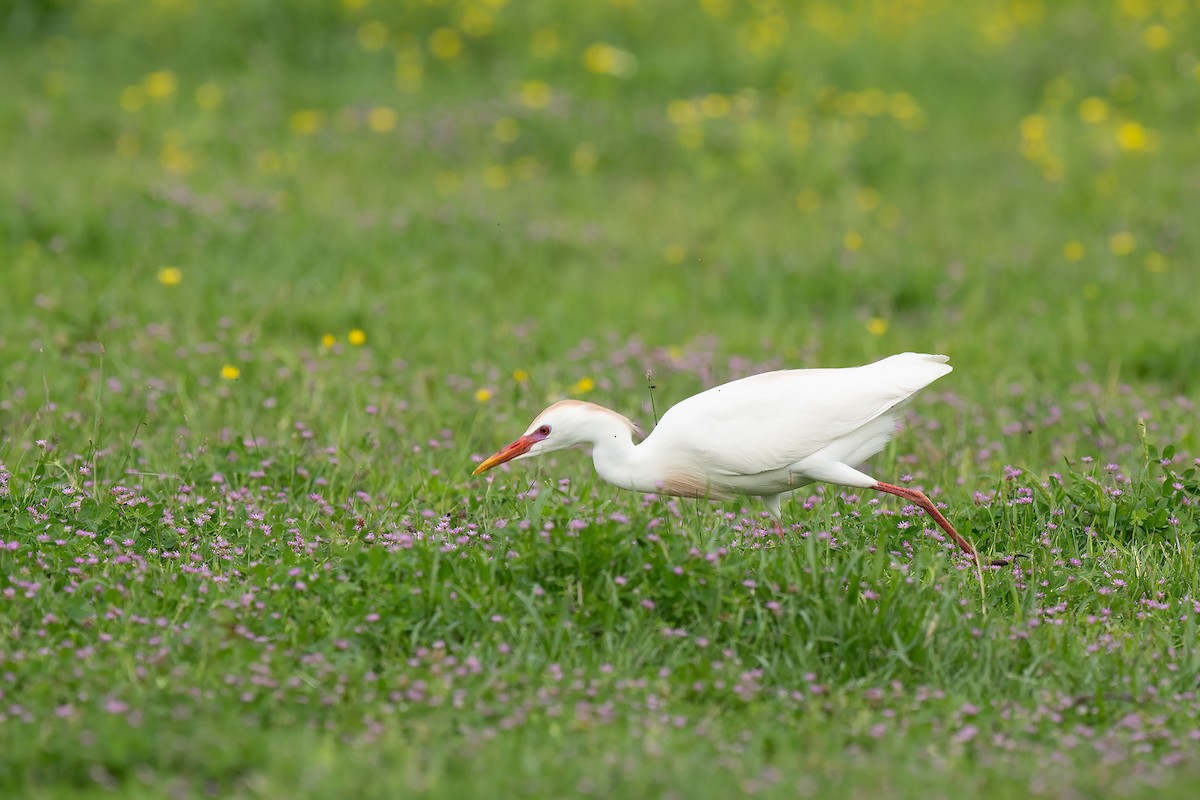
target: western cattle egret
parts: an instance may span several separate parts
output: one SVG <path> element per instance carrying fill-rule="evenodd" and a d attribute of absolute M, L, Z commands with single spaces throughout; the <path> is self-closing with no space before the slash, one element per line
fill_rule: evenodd
<path fill-rule="evenodd" d="M 568 399 L 553 404 L 536 417 L 525 434 L 478 465 L 476 475 L 503 463 L 580 445 L 591 445 L 595 470 L 607 483 L 634 491 L 719 500 L 738 495 L 761 496 L 781 533 L 781 497 L 814 481 L 880 491 L 901 497 L 924 510 L 961 550 L 979 562 L 973 546 L 959 534 L 923 492 L 878 481 L 855 467 L 882 449 L 897 430 L 899 410 L 920 390 L 952 370 L 945 355 L 903 353 L 855 368 L 782 370 L 759 374 L 717 386 L 686 399 L 668 410 L 647 438 L 635 445 L 636 426 L 621 414 L 592 403 Z"/>

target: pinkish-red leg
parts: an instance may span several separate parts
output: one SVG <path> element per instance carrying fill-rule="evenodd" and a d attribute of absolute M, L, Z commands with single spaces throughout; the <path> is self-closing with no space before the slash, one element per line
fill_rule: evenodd
<path fill-rule="evenodd" d="M 924 510 L 935 522 L 959 547 L 962 551 L 978 561 L 978 556 L 973 546 L 955 530 L 951 524 L 940 512 L 929 498 L 922 491 L 879 482 L 873 488 L 879 491 L 895 495 L 909 501 Z M 989 563 L 994 566 L 1011 563 L 1009 559 L 998 559 Z"/>

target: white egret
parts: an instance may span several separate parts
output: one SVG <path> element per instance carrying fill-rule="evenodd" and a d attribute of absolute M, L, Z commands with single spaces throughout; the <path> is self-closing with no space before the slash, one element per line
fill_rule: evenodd
<path fill-rule="evenodd" d="M 974 548 L 949 522 L 922 491 L 878 481 L 857 467 L 882 449 L 897 430 L 899 411 L 924 387 L 952 371 L 946 355 L 903 353 L 855 368 L 779 370 L 746 377 L 703 391 L 671 407 L 644 441 L 635 444 L 636 425 L 621 414 L 592 403 L 568 399 L 553 404 L 536 417 L 522 436 L 478 465 L 475 475 L 508 461 L 532 457 L 579 445 L 591 445 L 595 469 L 603 480 L 618 487 L 640 492 L 722 500 L 738 495 L 761 496 L 781 535 L 781 498 L 786 494 L 815 481 L 894 494 L 923 509 L 962 551 L 979 561 Z"/>

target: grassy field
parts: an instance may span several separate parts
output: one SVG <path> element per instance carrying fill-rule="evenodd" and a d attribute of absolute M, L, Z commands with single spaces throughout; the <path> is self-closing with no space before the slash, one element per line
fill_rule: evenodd
<path fill-rule="evenodd" d="M 881 0 L 853 2 L 383 0 L 12 0 L 0 5 L 0 769 L 3 797 L 963 797 L 1193 797 L 1200 774 L 1199 435 L 1200 4 L 1183 0 Z M 582 452 L 470 474 L 553 399 L 581 396 L 653 425 L 648 369 L 658 412 L 703 387 L 769 367 L 854 365 L 905 350 L 951 354 L 955 370 L 911 406 L 905 431 L 870 466 L 877 478 L 923 487 L 982 552 L 1030 557 L 978 575 L 921 513 L 887 497 L 815 486 L 787 501 L 782 542 L 757 502 L 719 504 L 627 494 L 599 482 Z"/>

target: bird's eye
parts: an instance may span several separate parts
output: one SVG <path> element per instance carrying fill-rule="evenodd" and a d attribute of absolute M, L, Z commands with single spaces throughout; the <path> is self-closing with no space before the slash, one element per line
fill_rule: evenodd
<path fill-rule="evenodd" d="M 550 427 L 548 425 L 544 425 L 539 427 L 537 431 L 538 434 L 544 437 L 549 435 L 551 431 Z"/>

